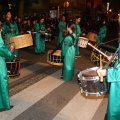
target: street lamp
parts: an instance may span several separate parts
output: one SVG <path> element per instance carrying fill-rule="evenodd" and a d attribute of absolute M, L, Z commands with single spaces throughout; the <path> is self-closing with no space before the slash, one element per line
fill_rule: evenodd
<path fill-rule="evenodd" d="M 108 1 L 107 4 L 107 14 L 110 6 L 110 3 Z"/>
<path fill-rule="evenodd" d="M 63 5 L 65 9 L 65 19 L 67 17 L 66 10 L 68 6 L 69 8 L 69 2 L 67 0 L 66 3 L 65 1 Z"/>

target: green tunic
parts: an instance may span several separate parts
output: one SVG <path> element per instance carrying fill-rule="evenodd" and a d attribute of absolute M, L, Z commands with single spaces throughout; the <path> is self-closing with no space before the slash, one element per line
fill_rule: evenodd
<path fill-rule="evenodd" d="M 41 39 L 41 35 L 43 35 L 38 31 L 42 30 L 40 31 L 45 31 L 45 24 L 43 23 L 36 23 L 34 27 L 35 32 L 36 30 L 36 35 L 35 48 L 35 53 L 45 53 L 45 49 L 46 45 L 45 44 L 45 40 Z"/>
<path fill-rule="evenodd" d="M 79 38 L 81 34 L 82 34 L 81 29 L 79 25 L 79 24 L 76 23 L 75 26 L 74 34 L 75 32 L 75 34 L 79 34 L 79 36 L 77 36 L 77 38 L 75 42 L 75 53 L 76 57 L 78 55 L 80 55 L 80 50 L 78 44 L 77 46 Z"/>
<path fill-rule="evenodd" d="M 63 68 L 63 80 L 68 81 L 72 80 L 72 78 L 74 74 L 74 66 L 75 52 L 74 42 L 71 36 L 66 36 L 62 45 L 62 56 L 64 57 Z M 73 33 L 74 39 L 76 39 L 76 35 L 74 34 Z"/>
<path fill-rule="evenodd" d="M 9 38 L 19 35 L 18 27 L 17 26 L 16 22 L 11 23 L 5 22 L 4 22 L 2 26 L 2 30 L 5 35 L 5 43 L 8 48 L 8 38 Z M 18 56 L 18 50 L 16 50 L 12 53 L 17 56 Z M 11 32 L 10 29 L 13 28 L 14 30 L 14 32 Z"/>
<path fill-rule="evenodd" d="M 108 109 L 107 116 L 107 120 L 120 120 L 120 49 L 118 52 L 118 59 L 115 64 L 113 68 L 109 68 L 108 71 L 108 75 L 107 73 L 108 79 L 108 83 L 109 81 L 111 85 L 110 86 L 110 92 L 108 102 Z M 119 42 L 119 46 L 120 48 L 120 44 Z"/>
<path fill-rule="evenodd" d="M 58 25 L 59 31 L 58 44 L 59 44 L 63 41 L 65 36 L 63 34 L 63 30 L 66 30 L 66 22 L 64 21 L 60 21 Z"/>
<path fill-rule="evenodd" d="M 98 44 L 102 43 L 104 39 L 106 36 L 107 27 L 105 25 L 101 27 L 99 31 L 98 36 L 97 42 Z"/>
<path fill-rule="evenodd" d="M 10 102 L 8 90 L 8 78 L 6 64 L 4 58 L 8 60 L 12 60 L 14 56 L 13 55 L 4 44 L 4 43 L 1 37 L 1 32 L 0 34 L 0 110 L 1 108 L 4 109 L 10 109 Z"/>

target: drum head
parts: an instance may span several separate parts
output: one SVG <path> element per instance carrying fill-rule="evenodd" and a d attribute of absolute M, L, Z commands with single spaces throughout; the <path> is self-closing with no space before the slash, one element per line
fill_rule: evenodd
<path fill-rule="evenodd" d="M 97 72 L 93 70 L 91 71 L 87 71 L 82 74 L 84 77 L 89 77 L 98 76 Z"/>

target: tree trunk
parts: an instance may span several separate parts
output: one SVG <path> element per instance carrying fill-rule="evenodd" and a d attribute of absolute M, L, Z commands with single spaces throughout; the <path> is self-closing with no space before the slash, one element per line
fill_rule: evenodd
<path fill-rule="evenodd" d="M 23 15 L 24 11 L 24 2 L 26 1 L 22 0 L 19 0 L 19 14 L 18 14 L 22 19 L 24 15 L 24 13 Z"/>

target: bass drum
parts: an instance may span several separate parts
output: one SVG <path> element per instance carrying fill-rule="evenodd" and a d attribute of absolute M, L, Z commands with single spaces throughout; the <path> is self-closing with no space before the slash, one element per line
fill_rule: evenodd
<path fill-rule="evenodd" d="M 21 35 L 9 38 L 8 41 L 9 45 L 10 44 L 14 43 L 15 47 L 15 49 L 18 49 L 30 46 L 34 45 L 33 44 L 33 40 L 31 34 L 23 34 L 25 35 Z"/>

